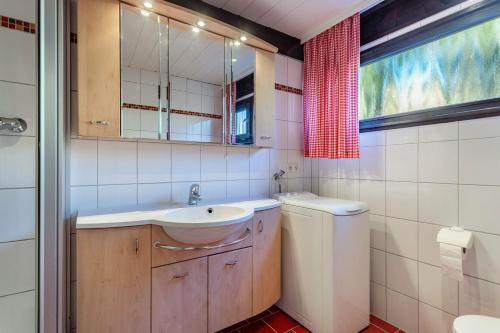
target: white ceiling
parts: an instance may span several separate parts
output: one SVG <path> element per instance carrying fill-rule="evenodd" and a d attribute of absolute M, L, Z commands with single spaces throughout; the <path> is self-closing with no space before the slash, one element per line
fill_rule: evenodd
<path fill-rule="evenodd" d="M 372 6 L 383 0 L 202 0 L 205 2 L 233 13 L 244 17 L 250 20 L 298 38 L 304 42 L 346 18 L 357 12 Z"/>

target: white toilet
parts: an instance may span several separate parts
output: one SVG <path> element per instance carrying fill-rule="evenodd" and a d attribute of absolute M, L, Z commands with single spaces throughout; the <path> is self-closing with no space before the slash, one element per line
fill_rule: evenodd
<path fill-rule="evenodd" d="M 453 333 L 500 333 L 500 318 L 496 318 L 487 316 L 475 315 L 464 315 L 466 316 L 461 316 L 455 319 L 453 323 Z"/>

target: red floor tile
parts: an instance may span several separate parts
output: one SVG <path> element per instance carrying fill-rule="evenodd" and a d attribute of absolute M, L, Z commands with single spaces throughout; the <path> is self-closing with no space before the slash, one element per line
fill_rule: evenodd
<path fill-rule="evenodd" d="M 387 333 L 374 325 L 370 325 L 370 326 L 363 330 L 362 333 Z"/>
<path fill-rule="evenodd" d="M 301 326 L 297 326 L 299 327 L 295 327 L 292 331 L 295 333 L 312 333 L 309 330 Z"/>
<path fill-rule="evenodd" d="M 264 321 L 272 327 L 276 332 L 281 333 L 285 332 L 299 325 L 296 321 L 283 312 L 280 311 L 270 316 L 265 318 Z"/>
<path fill-rule="evenodd" d="M 399 331 L 400 330 L 396 327 L 375 316 L 371 315 L 370 318 L 370 323 L 374 325 L 386 332 L 389 333 L 395 333 Z"/>
<path fill-rule="evenodd" d="M 244 333 L 275 333 L 273 329 L 267 325 L 264 321 L 260 320 L 253 323 L 243 327 L 239 329 L 239 332 Z"/>

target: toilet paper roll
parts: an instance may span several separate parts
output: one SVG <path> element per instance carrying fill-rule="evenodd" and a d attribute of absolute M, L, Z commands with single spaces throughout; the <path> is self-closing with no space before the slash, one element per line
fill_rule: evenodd
<path fill-rule="evenodd" d="M 463 279 L 463 256 L 462 247 L 441 243 L 440 244 L 440 254 L 442 270 L 443 275 L 455 280 L 462 281 Z"/>

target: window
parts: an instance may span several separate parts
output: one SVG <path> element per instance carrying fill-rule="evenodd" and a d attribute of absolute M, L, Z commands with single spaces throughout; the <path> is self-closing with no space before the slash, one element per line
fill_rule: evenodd
<path fill-rule="evenodd" d="M 359 120 L 365 120 L 382 117 L 413 113 L 424 110 L 434 110 L 451 106 L 484 101 L 495 100 L 500 97 L 500 18 L 496 18 L 430 42 L 375 61 L 362 66 L 360 72 Z"/>

